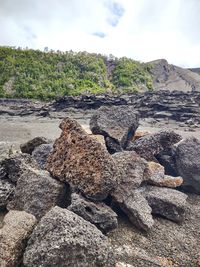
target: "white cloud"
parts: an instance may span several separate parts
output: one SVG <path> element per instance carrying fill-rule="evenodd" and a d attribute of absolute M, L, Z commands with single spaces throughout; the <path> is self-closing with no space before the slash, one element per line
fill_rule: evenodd
<path fill-rule="evenodd" d="M 33 0 L 0 0 L 0 45 L 9 45 L 43 49 L 47 46 L 51 49 L 82 51 L 94 52 L 106 54 L 112 54 L 116 56 L 125 56 L 144 61 L 148 61 L 160 58 L 165 58 L 171 63 L 183 66 L 200 66 L 200 59 L 198 56 L 200 49 L 200 42 L 199 31 L 200 19 L 199 15 L 200 9 L 200 0 L 170 0 L 166 1 L 156 0 Z"/>

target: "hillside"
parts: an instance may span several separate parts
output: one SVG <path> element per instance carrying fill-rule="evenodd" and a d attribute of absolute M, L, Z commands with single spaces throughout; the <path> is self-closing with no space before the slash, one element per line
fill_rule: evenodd
<path fill-rule="evenodd" d="M 200 73 L 198 68 L 196 69 L 186 69 L 173 65 L 169 64 L 165 59 L 159 59 L 161 60 L 156 60 L 149 63 L 152 65 L 153 85 L 154 89 L 157 90 L 168 90 L 172 91 L 174 90 L 187 92 L 188 91 L 200 91 Z"/>
<path fill-rule="evenodd" d="M 9 47 L 0 47 L 0 97 L 29 98 L 50 99 L 58 96 L 69 95 L 77 95 L 85 93 L 111 93 L 132 92 L 152 90 L 152 76 L 150 72 L 151 65 L 142 63 L 126 58 L 116 58 L 112 56 L 108 57 L 98 54 L 92 54 L 85 52 L 76 53 L 72 51 L 66 52 L 56 51 L 43 52 L 38 50 L 22 49 L 16 49 Z"/>

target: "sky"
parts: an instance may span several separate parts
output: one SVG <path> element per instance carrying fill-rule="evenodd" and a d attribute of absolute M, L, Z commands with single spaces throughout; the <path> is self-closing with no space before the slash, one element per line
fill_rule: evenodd
<path fill-rule="evenodd" d="M 0 45 L 20 47 L 26 47 L 44 50 L 45 46 L 49 49 L 65 51 L 71 50 L 76 51 L 83 51 L 99 53 L 107 55 L 111 54 L 117 57 L 128 57 L 145 62 L 163 58 L 167 59 L 169 63 L 184 67 L 200 67 L 200 0 L 0 0 Z"/>

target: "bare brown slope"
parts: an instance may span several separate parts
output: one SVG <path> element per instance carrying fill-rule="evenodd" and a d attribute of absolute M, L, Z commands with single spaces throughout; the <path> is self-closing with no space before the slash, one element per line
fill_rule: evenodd
<path fill-rule="evenodd" d="M 149 63 L 151 63 L 153 67 L 152 72 L 154 78 L 153 82 L 155 90 L 167 90 L 174 91 L 172 90 L 185 91 L 183 92 L 189 91 L 193 91 L 195 90 L 200 91 L 200 75 L 197 73 L 188 69 L 186 69 L 169 64 L 165 59 L 159 59 L 161 60 L 156 60 Z"/>

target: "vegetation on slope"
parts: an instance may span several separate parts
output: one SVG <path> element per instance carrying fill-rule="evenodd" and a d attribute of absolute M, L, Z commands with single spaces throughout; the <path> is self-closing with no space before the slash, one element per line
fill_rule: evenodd
<path fill-rule="evenodd" d="M 85 52 L 76 53 L 72 51 L 66 52 L 54 51 L 44 52 L 36 50 L 6 47 L 0 47 L 0 97 L 16 97 L 42 99 L 51 99 L 59 96 L 68 95 L 76 95 L 88 93 L 111 93 L 134 92 L 142 90 L 152 90 L 152 78 L 150 73 L 151 65 L 142 63 L 126 58 L 120 58 L 108 57 L 98 54 L 92 54 Z"/>

